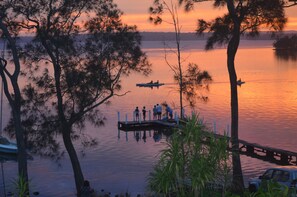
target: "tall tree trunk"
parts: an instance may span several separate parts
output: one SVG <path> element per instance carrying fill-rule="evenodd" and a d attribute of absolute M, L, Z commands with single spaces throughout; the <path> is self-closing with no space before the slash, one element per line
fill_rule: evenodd
<path fill-rule="evenodd" d="M 7 98 L 12 109 L 13 118 L 14 122 L 16 138 L 18 153 L 17 157 L 18 161 L 18 172 L 19 178 L 23 179 L 27 185 L 26 192 L 29 193 L 28 171 L 27 170 L 27 156 L 25 143 L 24 138 L 23 130 L 21 124 L 21 96 L 20 89 L 18 83 L 18 77 L 20 73 L 20 64 L 16 45 L 14 40 L 11 36 L 7 28 L 3 23 L 2 18 L 0 18 L 0 27 L 11 48 L 12 53 L 13 57 L 14 66 L 14 70 L 12 74 L 8 75 L 13 89 L 14 96 L 12 98 L 11 92 L 10 94 L 7 78 L 4 71 L 5 67 L 1 68 L 1 73 L 2 81 L 4 85 L 4 92 Z"/>
<path fill-rule="evenodd" d="M 15 93 L 15 102 L 13 108 L 12 106 L 14 124 L 16 133 L 16 138 L 18 150 L 18 157 L 17 155 L 18 161 L 18 170 L 19 178 L 21 178 L 26 182 L 28 187 L 26 189 L 29 194 L 29 184 L 28 180 L 27 163 L 27 156 L 26 149 L 23 132 L 23 129 L 21 125 L 20 110 L 20 101 L 21 103 L 20 97 L 20 93 L 17 91 L 13 91 L 19 93 Z M 17 88 L 18 90 L 18 85 Z M 15 86 L 14 89 L 16 88 Z"/>
<path fill-rule="evenodd" d="M 240 27 L 238 23 L 234 21 L 234 31 L 231 39 L 228 44 L 227 55 L 227 64 L 229 75 L 230 84 L 231 92 L 231 135 L 232 153 L 233 179 L 232 184 L 234 192 L 237 193 L 242 194 L 244 190 L 244 186 L 243 177 L 240 158 L 239 150 L 238 135 L 238 102 L 237 81 L 237 77 L 235 67 L 235 56 L 239 45 L 240 39 Z"/>
<path fill-rule="evenodd" d="M 69 127 L 63 127 L 63 141 L 66 149 L 70 158 L 72 165 L 75 181 L 77 193 L 77 196 L 80 197 L 81 191 L 82 185 L 83 187 L 84 177 L 81 168 L 80 163 L 78 159 L 77 154 L 73 145 L 70 134 L 71 132 L 71 128 Z"/>
<path fill-rule="evenodd" d="M 59 59 L 55 57 L 52 53 L 49 53 L 54 61 L 55 59 L 54 68 L 55 84 L 56 90 L 56 94 L 58 106 L 58 113 L 59 119 L 61 126 L 60 125 L 62 136 L 63 134 L 63 141 L 66 149 L 70 158 L 73 170 L 75 181 L 77 193 L 77 196 L 80 197 L 81 189 L 83 185 L 84 179 L 80 164 L 74 147 L 71 138 L 72 125 L 68 122 L 65 116 L 64 111 L 63 99 L 60 79 L 61 81 L 61 69 L 59 63 L 58 65 Z"/>

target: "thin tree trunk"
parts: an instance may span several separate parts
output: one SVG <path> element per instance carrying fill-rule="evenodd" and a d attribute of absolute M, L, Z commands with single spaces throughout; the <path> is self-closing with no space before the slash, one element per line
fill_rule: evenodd
<path fill-rule="evenodd" d="M 56 63 L 54 63 L 54 69 L 56 92 L 58 107 L 58 113 L 61 126 L 60 126 L 63 137 L 63 141 L 66 149 L 70 158 L 73 170 L 75 181 L 77 193 L 77 196 L 80 197 L 81 189 L 83 185 L 84 179 L 80 164 L 74 147 L 71 138 L 71 126 L 68 122 L 65 116 L 64 112 L 62 91 L 61 90 L 61 85 L 60 81 L 61 77 L 61 70 L 60 66 L 57 62 L 59 62 L 59 60 L 55 58 L 53 54 L 51 53 L 50 53 L 52 56 L 56 61 Z"/>
<path fill-rule="evenodd" d="M 81 168 L 80 163 L 78 159 L 77 154 L 73 145 L 70 134 L 71 128 L 64 127 L 63 132 L 63 141 L 66 149 L 69 155 L 72 165 L 75 181 L 77 193 L 77 196 L 80 197 L 81 191 L 82 185 L 83 187 L 84 177 Z"/>
<path fill-rule="evenodd" d="M 235 62 L 235 56 L 239 45 L 240 37 L 240 32 L 239 25 L 235 25 L 233 35 L 228 45 L 227 56 L 227 63 L 229 75 L 230 84 L 231 92 L 231 137 L 232 151 L 233 181 L 232 183 L 234 192 L 240 194 L 242 194 L 244 190 L 243 176 L 242 171 L 239 151 L 238 134 L 238 101 L 237 82 L 237 78 L 234 60 Z"/>
<path fill-rule="evenodd" d="M 27 156 L 25 143 L 23 134 L 23 130 L 21 124 L 21 95 L 18 83 L 18 77 L 20 73 L 20 64 L 16 46 L 14 41 L 5 25 L 3 23 L 1 18 L 0 21 L 0 29 L 2 30 L 4 35 L 8 41 L 10 45 L 13 57 L 14 65 L 14 73 L 8 76 L 10 80 L 13 90 L 14 97 L 12 97 L 8 87 L 8 82 L 4 70 L 6 68 L 1 68 L 1 73 L 2 81 L 4 85 L 4 92 L 7 98 L 12 109 L 14 123 L 15 129 L 16 139 L 18 151 L 17 160 L 18 158 L 18 172 L 19 178 L 23 179 L 27 185 L 26 192 L 29 193 L 28 171 L 27 170 Z"/>
<path fill-rule="evenodd" d="M 239 151 L 238 134 L 238 104 L 237 81 L 237 77 L 235 67 L 235 56 L 239 45 L 240 39 L 240 20 L 235 10 L 234 0 L 226 0 L 229 13 L 233 21 L 234 28 L 232 34 L 232 36 L 228 44 L 227 55 L 227 62 L 231 91 L 231 133 L 232 155 L 233 177 L 232 184 L 232 188 L 235 193 L 239 194 L 243 194 L 244 188 L 243 176 L 242 171 Z"/>

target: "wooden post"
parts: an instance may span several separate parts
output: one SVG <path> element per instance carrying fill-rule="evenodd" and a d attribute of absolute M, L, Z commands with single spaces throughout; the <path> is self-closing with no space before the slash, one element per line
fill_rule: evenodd
<path fill-rule="evenodd" d="M 285 164 L 288 164 L 289 162 L 289 156 L 285 153 L 281 153 L 281 157 L 280 155 L 281 159 L 281 162 Z"/>
<path fill-rule="evenodd" d="M 247 153 L 249 154 L 253 154 L 254 152 L 254 146 L 250 145 L 246 145 Z"/>
<path fill-rule="evenodd" d="M 126 114 L 125 117 L 125 122 L 127 125 L 128 119 L 128 114 Z"/>
<path fill-rule="evenodd" d="M 151 121 L 151 110 L 149 110 L 149 121 Z"/>
<path fill-rule="evenodd" d="M 274 152 L 270 150 L 266 150 L 266 157 L 267 157 L 271 160 L 275 159 L 274 158 Z"/>

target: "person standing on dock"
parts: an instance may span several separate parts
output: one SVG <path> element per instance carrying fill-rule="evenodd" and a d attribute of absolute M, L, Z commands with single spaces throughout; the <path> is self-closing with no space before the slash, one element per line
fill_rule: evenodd
<path fill-rule="evenodd" d="M 161 120 L 162 110 L 162 106 L 158 104 L 157 103 L 156 109 L 157 107 L 157 119 L 160 120 Z"/>
<path fill-rule="evenodd" d="M 145 122 L 146 118 L 146 112 L 145 105 L 142 110 L 143 115 L 143 119 Z"/>
<path fill-rule="evenodd" d="M 157 118 L 157 110 L 156 105 L 154 105 L 153 110 L 153 119 L 156 120 Z"/>
<path fill-rule="evenodd" d="M 169 118 L 172 119 L 173 117 L 173 112 L 171 108 L 170 109 L 169 105 L 166 104 L 165 107 L 166 105 L 166 115 L 169 120 Z"/>
<path fill-rule="evenodd" d="M 139 110 L 137 106 L 136 109 L 134 111 L 135 117 L 137 122 L 138 120 L 139 122 Z"/>

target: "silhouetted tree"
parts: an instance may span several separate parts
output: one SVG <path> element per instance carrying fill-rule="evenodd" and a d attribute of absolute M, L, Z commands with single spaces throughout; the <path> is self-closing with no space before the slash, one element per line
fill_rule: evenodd
<path fill-rule="evenodd" d="M 70 0 L 66 1 L 60 0 L 56 1 L 38 0 L 33 2 L 28 0 L 14 0 L 9 2 L 17 27 L 28 30 L 35 38 L 25 46 L 22 58 L 28 69 L 26 75 L 31 83 L 24 88 L 24 106 L 28 107 L 24 112 L 27 116 L 27 124 L 33 126 L 27 131 L 45 133 L 49 135 L 60 133 L 71 161 L 76 185 L 77 195 L 80 196 L 80 192 L 84 179 L 80 164 L 72 141 L 80 136 L 77 131 L 84 129 L 87 120 L 97 126 L 103 123 L 98 107 L 103 104 L 108 102 L 111 97 L 123 95 L 126 93 L 120 93 L 122 76 L 128 76 L 132 71 L 149 74 L 151 70 L 145 55 L 140 48 L 141 37 L 134 26 L 127 26 L 121 22 L 121 12 L 111 0 Z"/>
<path fill-rule="evenodd" d="M 277 50 L 296 50 L 297 48 L 297 35 L 293 35 L 289 36 L 286 36 L 277 38 L 277 40 L 273 43 L 273 47 Z"/>
<path fill-rule="evenodd" d="M 7 98 L 12 111 L 12 118 L 14 126 L 14 131 L 16 138 L 17 145 L 18 151 L 17 157 L 18 163 L 18 171 L 19 179 L 25 180 L 25 185 L 29 186 L 28 185 L 27 157 L 26 148 L 24 140 L 24 134 L 23 129 L 21 123 L 21 93 L 18 81 L 20 73 L 20 64 L 18 50 L 15 41 L 14 34 L 18 30 L 10 26 L 11 22 L 7 16 L 7 8 L 4 3 L 5 2 L 0 2 L 0 36 L 4 40 L 3 44 L 5 48 L 6 41 L 10 47 L 11 54 L 13 58 L 13 67 L 9 69 L 7 65 L 9 60 L 4 57 L 0 57 L 0 73 L 2 80 L 4 91 Z M 29 193 L 29 187 L 25 188 L 25 193 Z M 20 197 L 23 197 L 24 194 L 19 194 Z"/>
<path fill-rule="evenodd" d="M 206 50 L 213 49 L 216 44 L 220 45 L 227 44 L 227 66 L 229 74 L 231 93 L 231 132 L 232 152 L 233 174 L 233 188 L 235 192 L 242 193 L 244 186 L 239 152 L 238 135 L 238 103 L 237 82 L 237 78 L 235 66 L 235 61 L 236 53 L 238 49 L 241 35 L 246 34 L 250 36 L 258 36 L 260 28 L 265 28 L 274 31 L 282 31 L 287 20 L 284 11 L 285 1 L 281 0 L 273 0 L 269 1 L 263 0 L 240 0 L 236 1 L 232 0 L 215 0 L 213 4 L 215 8 L 227 7 L 228 12 L 222 16 L 217 18 L 212 21 L 208 22 L 202 19 L 198 20 L 198 24 L 197 33 L 200 34 L 206 31 L 212 32 L 211 36 L 207 39 Z M 204 1 L 202 0 L 179 0 L 179 4 L 184 4 L 186 11 L 193 9 L 194 3 Z"/>
<path fill-rule="evenodd" d="M 183 70 L 183 66 L 182 64 L 184 61 L 181 56 L 181 40 L 180 36 L 181 32 L 181 26 L 179 22 L 178 13 L 177 7 L 173 5 L 173 3 L 168 4 L 165 0 L 155 0 L 153 7 L 150 7 L 149 11 L 151 15 L 149 19 L 157 25 L 165 22 L 173 25 L 175 34 L 176 49 L 171 49 L 170 51 L 177 55 L 177 63 L 173 64 L 168 61 L 167 53 L 167 49 L 165 47 L 165 60 L 167 64 L 174 73 L 174 80 L 178 83 L 179 87 L 180 117 L 184 119 L 183 108 L 183 95 L 185 95 L 187 100 L 190 104 L 191 107 L 194 107 L 197 98 L 202 98 L 205 102 L 208 98 L 202 95 L 197 97 L 198 92 L 197 91 L 197 87 L 204 87 L 208 89 L 208 86 L 212 79 L 208 72 L 200 70 L 197 64 L 189 63 L 186 71 Z M 164 21 L 160 16 L 165 10 L 171 15 L 171 21 Z"/>

